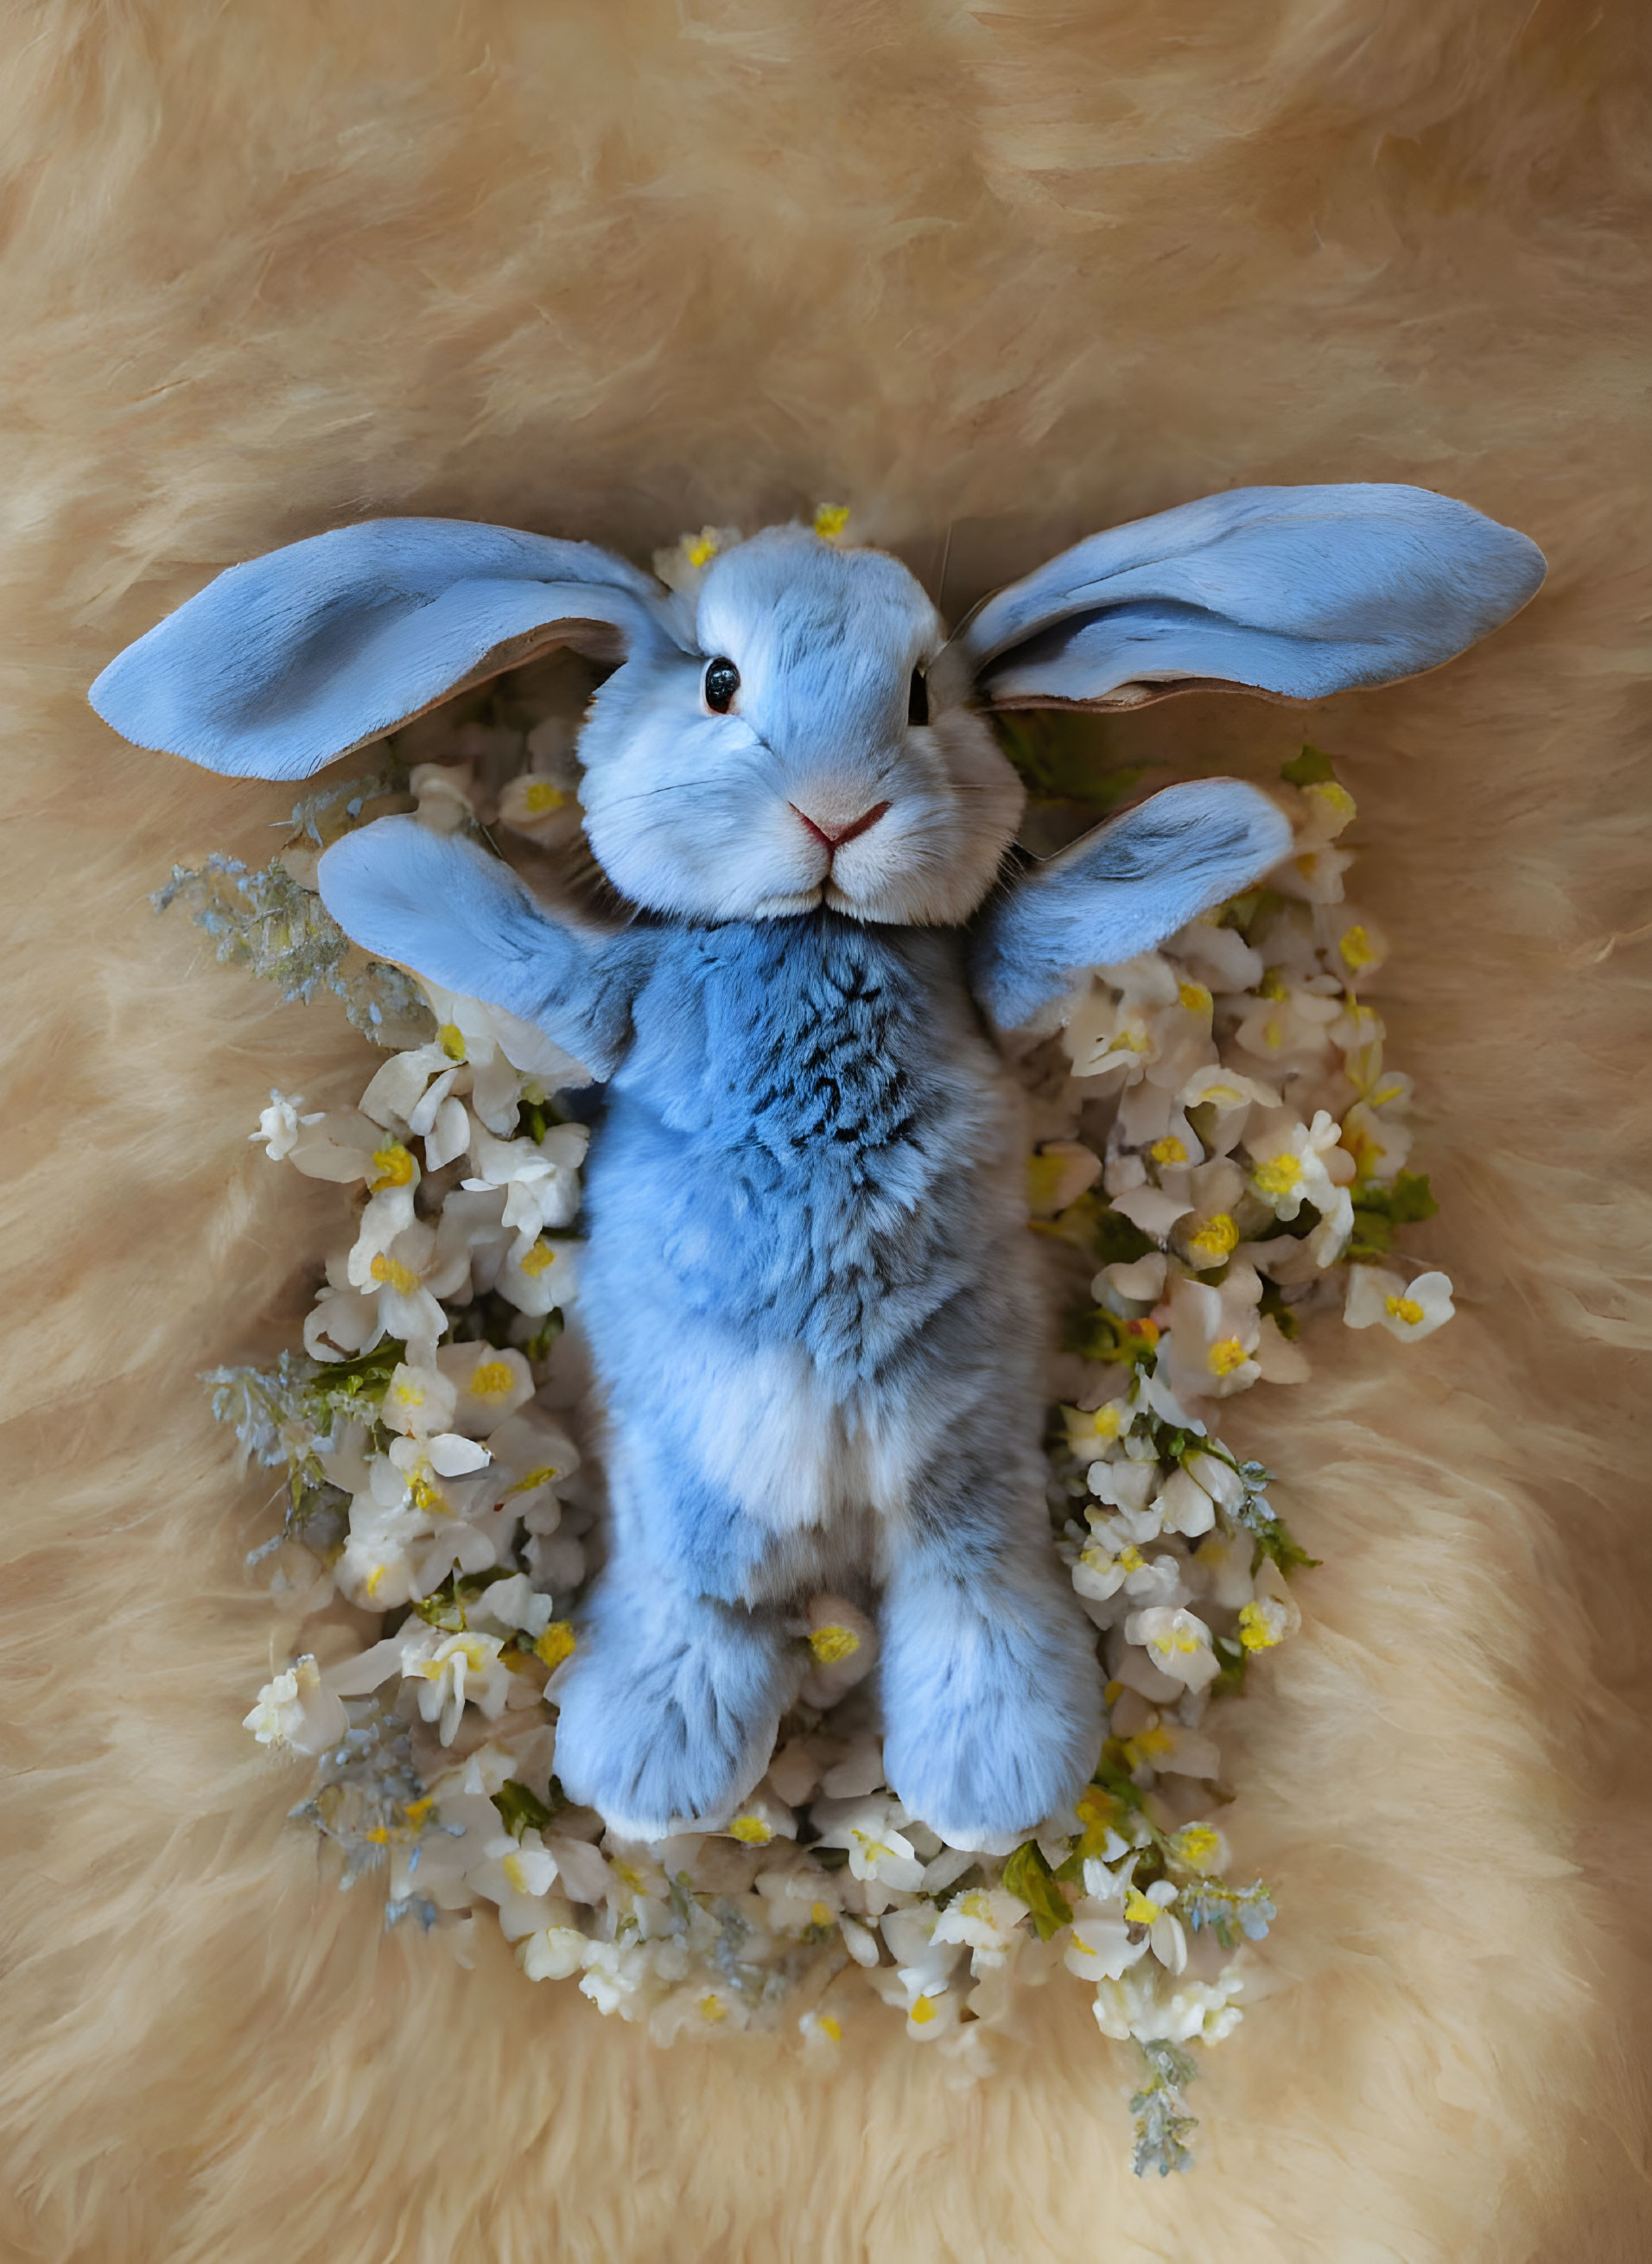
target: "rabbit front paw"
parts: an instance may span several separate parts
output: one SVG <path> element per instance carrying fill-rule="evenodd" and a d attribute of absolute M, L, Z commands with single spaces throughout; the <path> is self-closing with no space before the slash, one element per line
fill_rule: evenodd
<path fill-rule="evenodd" d="M 779 1629 L 764 1616 L 701 1597 L 658 1592 L 644 1599 L 615 1595 L 601 1599 L 561 1691 L 554 1766 L 569 1798 L 597 1810 L 617 1838 L 654 1841 L 695 1825 L 721 1822 L 762 1776 L 799 1672 Z"/>
<path fill-rule="evenodd" d="M 1054 1583 L 1007 1581 L 982 1588 L 935 1578 L 895 1583 L 886 1600 L 882 1669 L 886 1781 L 907 1809 L 953 1847 L 1006 1854 L 1046 1819 L 1069 1810 L 1094 1770 L 1103 1738 L 1101 1678 L 1089 1623 Z"/>

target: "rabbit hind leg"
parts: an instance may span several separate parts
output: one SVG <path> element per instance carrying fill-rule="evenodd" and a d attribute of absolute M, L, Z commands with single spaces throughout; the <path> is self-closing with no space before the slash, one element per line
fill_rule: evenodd
<path fill-rule="evenodd" d="M 921 1505 L 899 1537 L 883 1600 L 881 1676 L 887 1780 L 906 1807 L 953 1846 L 1005 1854 L 1047 1818 L 1068 1813 L 1094 1770 L 1103 1738 L 1102 1679 L 1093 1632 L 1051 1547 L 1040 1483 L 1029 1477 L 1011 1502 L 984 1512 L 981 1494 Z"/>

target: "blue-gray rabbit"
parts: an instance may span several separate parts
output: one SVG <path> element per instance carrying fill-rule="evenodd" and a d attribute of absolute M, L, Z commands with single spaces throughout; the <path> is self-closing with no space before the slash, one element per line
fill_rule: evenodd
<path fill-rule="evenodd" d="M 556 1768 L 568 1792 L 640 1840 L 726 1815 L 762 1774 L 795 1678 L 786 1620 L 812 1592 L 879 1593 L 886 1776 L 901 1800 L 952 1844 L 1002 1849 L 1075 1797 L 1098 1759 L 1103 1714 L 1093 1635 L 1050 1549 L 1040 1440 L 1043 1320 L 1025 1220 L 1019 1097 L 994 1034 L 1027 1025 L 1086 969 L 1139 954 L 1266 872 L 1289 848 L 1288 827 L 1261 792 L 1228 780 L 1171 787 L 1031 871 L 1006 861 L 1024 793 L 987 720 L 992 707 L 1127 707 L 1199 686 L 1307 700 L 1431 669 L 1502 622 L 1534 592 L 1545 569 L 1533 545 L 1460 504 L 1403 486 L 1235 490 L 1085 541 L 982 605 L 951 637 L 917 583 L 893 557 L 778 526 L 721 554 L 686 593 L 594 547 L 467 523 L 394 519 L 341 529 L 231 570 L 112 664 L 92 691 L 98 713 L 134 741 L 243 776 L 301 778 L 455 692 L 560 643 L 620 662 L 596 693 L 578 747 L 589 845 L 634 918 L 606 932 L 540 906 L 505 865 L 470 843 L 393 816 L 343 838 L 321 860 L 322 896 L 347 933 L 373 952 L 535 1023 L 608 1083 L 589 1164 L 583 1310 L 609 1421 L 610 1548 L 561 1697 Z"/>

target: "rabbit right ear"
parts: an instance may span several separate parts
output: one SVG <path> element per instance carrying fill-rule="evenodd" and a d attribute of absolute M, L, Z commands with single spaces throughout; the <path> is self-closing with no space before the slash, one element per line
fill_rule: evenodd
<path fill-rule="evenodd" d="M 600 658 L 620 658 L 640 641 L 670 644 L 658 585 L 638 568 L 596 546 L 465 521 L 384 519 L 335 530 L 228 570 L 112 662 L 91 687 L 91 702 L 103 718 L 136 744 L 177 753 L 217 773 L 275 780 L 301 780 L 451 695 L 557 645 L 573 645 Z"/>

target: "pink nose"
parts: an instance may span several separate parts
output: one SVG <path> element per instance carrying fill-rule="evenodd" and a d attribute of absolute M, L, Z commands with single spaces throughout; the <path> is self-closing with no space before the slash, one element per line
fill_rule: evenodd
<path fill-rule="evenodd" d="M 869 831 L 890 808 L 888 801 L 877 803 L 847 824 L 837 825 L 828 825 L 816 821 L 794 804 L 790 805 L 808 831 L 832 851 Z"/>

